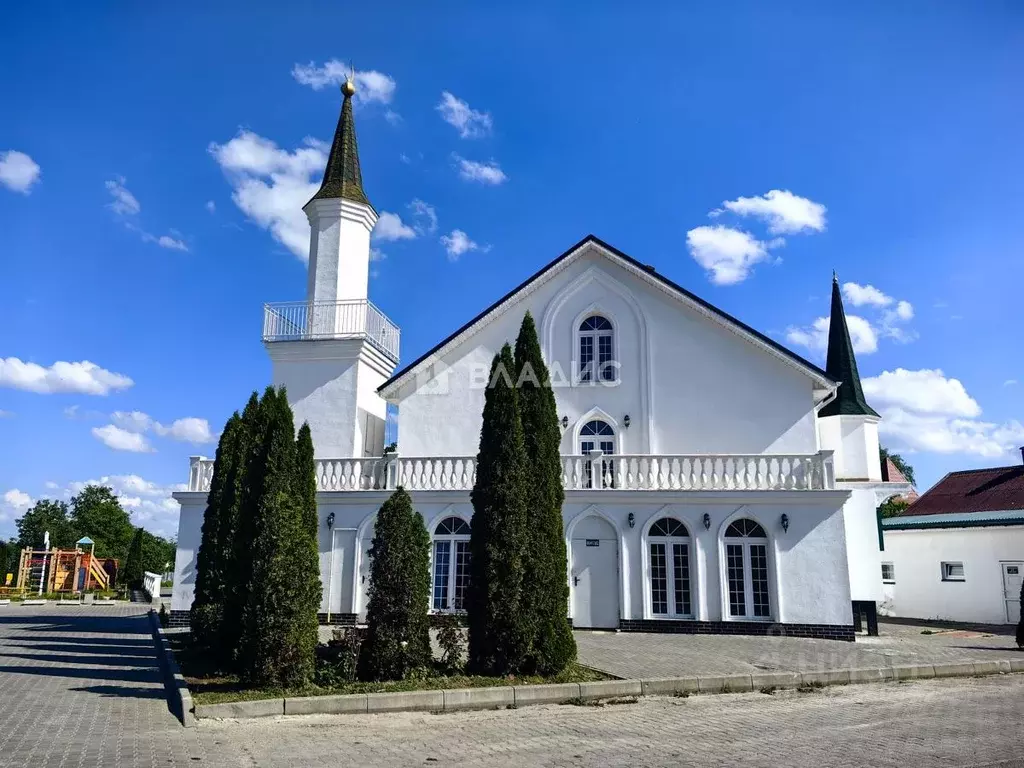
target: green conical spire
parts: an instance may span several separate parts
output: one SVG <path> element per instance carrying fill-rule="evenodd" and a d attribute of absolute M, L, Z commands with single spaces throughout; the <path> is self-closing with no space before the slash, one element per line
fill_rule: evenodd
<path fill-rule="evenodd" d="M 879 418 L 879 414 L 868 405 L 864 396 L 851 339 L 845 315 L 840 288 L 837 276 L 833 273 L 831 308 L 826 368 L 827 374 L 840 385 L 835 399 L 823 407 L 818 413 L 822 417 L 841 415 L 865 415 Z"/>
<path fill-rule="evenodd" d="M 328 159 L 321 187 L 311 200 L 340 198 L 372 207 L 363 189 L 353 114 L 352 97 L 355 92 L 355 85 L 349 78 L 341 87 L 343 102 L 341 112 Z"/>

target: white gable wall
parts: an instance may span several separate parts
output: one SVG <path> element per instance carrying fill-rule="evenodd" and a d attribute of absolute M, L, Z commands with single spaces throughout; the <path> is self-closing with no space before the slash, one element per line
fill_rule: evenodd
<path fill-rule="evenodd" d="M 428 384 L 425 377 L 405 384 L 396 399 L 399 404 L 399 454 L 407 456 L 476 455 L 484 396 L 482 381 L 493 356 L 505 341 L 513 343 L 526 310 L 533 313 L 549 367 L 558 366 L 569 378 L 578 352 L 577 327 L 587 314 L 602 313 L 615 325 L 616 358 L 622 363 L 617 386 L 581 384 L 555 388 L 559 414 L 570 419 L 563 438 L 562 453 L 578 453 L 578 428 L 597 411 L 617 429 L 618 453 L 814 453 L 818 448 L 813 409 L 812 381 L 792 367 L 592 250 L 529 293 L 513 309 L 501 314 L 437 361 L 444 372 Z M 623 417 L 628 414 L 632 425 L 623 430 Z"/>

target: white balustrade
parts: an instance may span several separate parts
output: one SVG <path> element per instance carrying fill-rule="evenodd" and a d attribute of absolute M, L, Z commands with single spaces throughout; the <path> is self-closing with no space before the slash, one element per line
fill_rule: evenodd
<path fill-rule="evenodd" d="M 562 481 L 566 490 L 731 491 L 780 491 L 829 490 L 835 487 L 832 451 L 794 455 L 767 454 L 731 455 L 692 454 L 682 455 L 604 454 L 595 451 L 591 455 L 562 456 Z M 400 486 L 410 490 L 472 490 L 476 475 L 476 457 L 401 457 L 392 455 L 384 458 L 316 459 L 317 488 L 321 491 L 353 491 L 392 490 Z M 213 461 L 202 457 L 191 457 L 188 491 L 208 491 L 213 472 Z"/>
<path fill-rule="evenodd" d="M 400 330 L 374 305 L 364 299 L 334 302 L 290 302 L 265 304 L 262 339 L 266 342 L 330 339 L 365 338 L 397 362 L 399 354 Z"/>

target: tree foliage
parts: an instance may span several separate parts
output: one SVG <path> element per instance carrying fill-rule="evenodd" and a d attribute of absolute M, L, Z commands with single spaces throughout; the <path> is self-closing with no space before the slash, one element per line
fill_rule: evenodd
<path fill-rule="evenodd" d="M 515 363 L 519 410 L 527 459 L 526 472 L 527 508 L 530 512 L 524 581 L 524 609 L 532 614 L 531 623 L 536 628 L 531 665 L 539 674 L 551 675 L 562 671 L 576 656 L 576 645 L 567 618 L 569 590 L 567 579 L 567 558 L 563 529 L 562 507 L 564 500 L 560 451 L 561 433 L 549 372 L 543 358 L 533 318 L 526 313 L 515 346 Z"/>
<path fill-rule="evenodd" d="M 414 510 L 410 495 L 400 486 L 378 511 L 370 553 L 370 577 L 368 589 L 367 632 L 360 654 L 359 677 L 368 681 L 404 679 L 411 671 L 429 667 L 432 658 L 429 633 L 428 607 L 430 592 L 429 554 L 430 540 L 422 516 Z"/>
<path fill-rule="evenodd" d="M 887 518 L 900 515 L 909 506 L 909 502 L 899 496 L 895 496 L 888 499 L 881 504 L 879 508 L 879 512 L 882 518 Z"/>
<path fill-rule="evenodd" d="M 511 348 L 507 343 L 493 360 L 484 406 L 475 484 L 470 496 L 474 510 L 470 543 L 470 575 L 466 604 L 469 633 L 468 666 L 473 673 L 500 676 L 519 673 L 530 666 L 532 641 L 536 634 L 532 611 L 526 609 L 529 597 L 524 594 L 527 545 L 527 460 L 516 389 L 512 380 L 515 369 Z"/>
<path fill-rule="evenodd" d="M 120 503 L 111 489 L 105 486 L 89 485 L 72 499 L 70 518 L 72 528 L 80 535 L 88 535 L 95 543 L 94 552 L 97 557 L 109 557 L 118 558 L 123 567 L 135 532 L 128 512 L 122 508 Z"/>
<path fill-rule="evenodd" d="M 190 627 L 196 643 L 217 654 L 223 649 L 222 636 L 223 609 L 226 593 L 226 570 L 230 565 L 232 525 L 225 525 L 223 518 L 230 514 L 235 495 L 233 486 L 238 476 L 236 465 L 241 459 L 237 452 L 243 427 L 241 418 L 236 411 L 228 420 L 219 440 L 215 456 L 213 473 L 201 530 L 201 538 L 196 561 L 196 579 L 194 597 L 190 611 Z"/>
<path fill-rule="evenodd" d="M 127 556 L 121 569 L 120 582 L 132 589 L 138 589 L 142 586 L 144 569 L 143 564 L 143 529 L 136 528 L 128 549 Z"/>
<path fill-rule="evenodd" d="M 24 513 L 22 517 L 16 520 L 16 527 L 18 532 L 17 543 L 19 550 L 25 548 L 42 549 L 44 542 L 44 533 L 49 530 L 51 547 L 66 549 L 74 546 L 75 541 L 79 538 L 72 524 L 69 514 L 69 508 L 67 502 L 41 499 Z"/>
<path fill-rule="evenodd" d="M 886 448 L 880 447 L 879 451 L 880 461 L 883 467 L 884 467 L 887 458 L 891 460 L 896 467 L 911 485 L 916 485 L 913 467 L 899 454 L 889 452 Z"/>
<path fill-rule="evenodd" d="M 311 594 L 309 574 L 319 572 L 318 549 L 315 530 L 309 530 L 309 518 L 296 494 L 297 455 L 293 415 L 284 390 L 267 389 L 260 404 L 265 420 L 265 430 L 254 452 L 255 457 L 248 474 L 252 520 L 246 541 L 252 553 L 239 654 L 239 674 L 246 683 L 259 686 L 300 687 L 312 679 L 315 650 L 318 640 L 317 611 L 320 594 Z M 242 507 L 243 515 L 251 511 Z"/>

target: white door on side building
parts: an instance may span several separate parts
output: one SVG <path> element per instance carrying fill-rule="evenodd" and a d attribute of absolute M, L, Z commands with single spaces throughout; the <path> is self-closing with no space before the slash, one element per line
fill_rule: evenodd
<path fill-rule="evenodd" d="M 618 544 L 614 529 L 606 521 L 593 517 L 578 525 L 571 543 L 571 584 L 573 627 L 592 628 L 615 629 L 619 625 Z"/>
<path fill-rule="evenodd" d="M 1006 611 L 1007 623 L 1016 624 L 1020 621 L 1020 603 L 1022 580 L 1024 573 L 1024 562 L 1002 562 L 1002 568 L 1003 588 Z"/>

